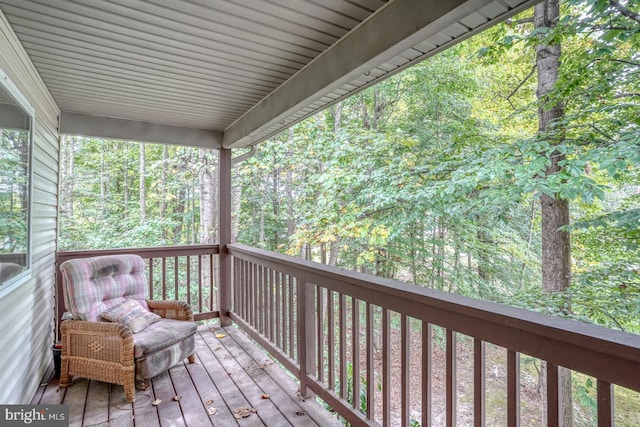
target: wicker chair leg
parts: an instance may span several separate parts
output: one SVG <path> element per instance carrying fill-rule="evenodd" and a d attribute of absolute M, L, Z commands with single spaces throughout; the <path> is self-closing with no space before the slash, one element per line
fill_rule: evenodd
<path fill-rule="evenodd" d="M 69 363 L 67 361 L 63 361 L 61 365 L 61 372 L 59 380 L 59 386 L 63 388 L 69 387 L 71 384 L 72 377 L 68 372 L 68 367 Z"/>
<path fill-rule="evenodd" d="M 195 353 L 193 354 L 189 356 L 188 355 L 188 360 L 190 364 L 194 364 L 196 361 Z"/>
<path fill-rule="evenodd" d="M 135 397 L 136 392 L 135 387 L 135 380 L 131 380 L 133 381 L 127 381 L 127 382 L 124 386 L 125 396 L 126 400 L 131 403 L 135 402 L 136 396 Z"/>

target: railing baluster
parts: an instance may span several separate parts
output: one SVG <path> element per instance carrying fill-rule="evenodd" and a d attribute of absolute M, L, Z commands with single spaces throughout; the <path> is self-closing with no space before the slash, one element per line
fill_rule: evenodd
<path fill-rule="evenodd" d="M 382 310 L 382 349 L 383 353 L 382 360 L 382 390 L 383 426 L 389 426 L 391 422 L 391 392 L 390 388 L 391 384 L 391 370 L 390 337 L 390 313 L 388 309 L 384 308 Z"/>
<path fill-rule="evenodd" d="M 149 284 L 148 282 L 149 290 L 149 297 L 151 300 L 155 299 L 154 289 L 153 284 L 153 264 L 154 258 L 149 258 Z"/>
<path fill-rule="evenodd" d="M 282 316 L 283 320 L 282 329 L 282 349 L 285 353 L 289 353 L 288 346 L 289 341 L 288 338 L 288 327 L 289 323 L 288 321 L 289 315 L 287 299 L 288 291 L 288 276 L 283 273 L 282 280 Z"/>
<path fill-rule="evenodd" d="M 214 289 L 214 272 L 215 274 L 214 265 L 214 259 L 213 254 L 208 256 L 209 260 L 209 305 L 208 309 L 213 312 L 214 308 L 214 300 L 216 296 Z"/>
<path fill-rule="evenodd" d="M 256 328 L 259 332 L 264 333 L 264 314 L 265 316 L 264 307 L 265 307 L 264 302 L 264 266 L 258 265 L 257 270 L 257 284 L 256 288 L 257 294 L 256 302 L 257 300 L 256 309 Z"/>
<path fill-rule="evenodd" d="M 485 345 L 483 341 L 477 338 L 474 338 L 474 427 L 483 427 L 485 424 Z"/>
<path fill-rule="evenodd" d="M 274 281 L 274 278 L 276 274 L 275 270 L 269 269 L 269 340 L 273 342 L 273 336 L 275 332 L 275 312 L 276 310 L 274 302 L 275 294 L 275 290 L 273 285 Z"/>
<path fill-rule="evenodd" d="M 187 256 L 186 259 L 186 279 L 187 295 L 186 300 L 187 304 L 191 305 L 191 256 Z"/>
<path fill-rule="evenodd" d="M 249 323 L 255 328 L 256 323 L 255 320 L 255 303 L 257 280 L 257 264 L 251 263 L 250 277 L 249 298 Z"/>
<path fill-rule="evenodd" d="M 336 386 L 335 379 L 335 322 L 334 293 L 332 290 L 327 290 L 327 321 L 328 329 L 327 327 L 328 341 L 327 351 L 328 357 L 328 386 L 330 390 L 335 390 Z"/>
<path fill-rule="evenodd" d="M 243 316 L 247 321 L 249 318 L 249 294 L 251 286 L 251 274 L 250 276 L 251 263 L 247 260 L 244 265 L 243 272 L 244 279 L 242 288 L 243 292 Z"/>
<path fill-rule="evenodd" d="M 234 262 L 237 266 L 238 276 L 234 278 L 234 282 L 236 287 L 236 294 L 234 298 L 235 302 L 234 309 L 238 314 L 241 318 L 245 319 L 244 312 L 244 285 L 245 281 L 244 272 L 244 260 L 238 258 L 234 258 Z"/>
<path fill-rule="evenodd" d="M 261 275 L 261 300 L 262 302 L 259 308 L 262 316 L 262 333 L 266 336 L 268 336 L 269 326 L 269 322 L 268 291 L 268 276 L 269 272 L 267 267 L 263 267 Z"/>
<path fill-rule="evenodd" d="M 457 336 L 455 332 L 447 328 L 446 333 L 446 423 L 447 427 L 452 427 L 456 425 L 457 398 L 456 387 L 456 375 L 457 355 L 456 357 Z"/>
<path fill-rule="evenodd" d="M 375 411 L 374 392 L 375 388 L 374 361 L 374 306 L 368 302 L 366 304 L 366 352 L 367 356 L 366 363 L 366 394 L 367 404 L 366 411 L 367 419 L 372 420 L 374 417 Z"/>
<path fill-rule="evenodd" d="M 360 329 L 359 306 L 359 302 L 356 298 L 352 298 L 352 374 L 352 382 L 353 406 L 356 410 L 360 408 L 360 341 Z"/>
<path fill-rule="evenodd" d="M 317 321 L 316 325 L 317 327 L 317 341 L 316 345 L 317 351 L 317 368 L 316 375 L 319 381 L 323 383 L 325 378 L 324 371 L 324 343 L 325 339 L 324 330 L 325 323 L 324 318 L 325 314 L 324 305 L 324 288 L 318 286 L 316 287 Z"/>
<path fill-rule="evenodd" d="M 166 301 L 166 293 L 167 289 L 166 284 L 166 259 L 164 256 L 162 259 L 162 274 L 161 272 L 162 280 L 162 299 Z"/>
<path fill-rule="evenodd" d="M 294 277 L 290 275 L 288 279 L 289 293 L 289 346 L 290 354 L 291 358 L 296 359 L 295 336 L 294 332 L 295 330 L 294 326 L 295 324 L 295 317 L 294 290 Z"/>
<path fill-rule="evenodd" d="M 422 426 L 430 427 L 432 423 L 432 356 L 432 325 L 426 322 L 422 322 L 422 403 Z"/>
<path fill-rule="evenodd" d="M 308 312 L 309 305 L 313 306 L 311 303 L 311 284 L 307 287 L 298 275 L 296 278 L 296 285 L 297 305 L 296 310 L 298 322 L 297 323 L 296 335 L 298 336 L 297 347 L 298 360 L 300 368 L 300 373 L 299 377 L 300 385 L 300 394 L 303 398 L 307 396 L 307 379 L 311 368 L 307 356 L 307 350 L 313 354 L 313 348 L 311 344 L 308 340 L 314 338 L 307 333 L 314 316 Z"/>
<path fill-rule="evenodd" d="M 260 273 L 260 305 L 257 307 L 260 312 L 260 318 L 262 322 L 260 326 L 260 330 L 265 336 L 268 335 L 268 320 L 267 318 L 269 314 L 267 303 L 267 278 L 268 276 L 267 267 L 262 267 L 262 271 Z"/>
<path fill-rule="evenodd" d="M 547 427 L 559 427 L 560 423 L 559 398 L 559 367 L 551 362 L 546 362 L 546 383 Z"/>
<path fill-rule="evenodd" d="M 276 283 L 275 282 L 276 290 L 275 300 L 276 304 L 275 311 L 276 321 L 276 325 L 275 331 L 276 337 L 276 345 L 278 348 L 282 348 L 282 318 L 281 314 L 283 310 L 282 307 L 282 273 L 277 272 L 275 277 Z"/>
<path fill-rule="evenodd" d="M 598 379 L 597 382 L 597 409 L 598 427 L 609 427 L 614 425 L 614 411 L 613 388 L 612 384 Z"/>
<path fill-rule="evenodd" d="M 298 346 L 298 356 L 300 364 L 302 381 L 300 385 L 302 397 L 308 397 L 307 384 L 309 381 L 309 374 L 315 376 L 317 365 L 316 361 L 317 329 L 316 323 L 318 318 L 316 310 L 316 286 L 310 283 L 306 283 L 303 277 L 298 276 L 296 279 L 297 284 L 298 320 L 299 330 L 297 346 Z"/>
<path fill-rule="evenodd" d="M 239 314 L 238 295 L 238 284 L 240 275 L 239 274 L 239 259 L 232 257 L 232 302 L 231 306 L 234 313 Z"/>
<path fill-rule="evenodd" d="M 202 255 L 198 255 L 198 285 L 199 283 L 198 290 L 198 312 L 202 312 L 203 303 L 202 286 L 203 279 L 202 274 Z"/>
<path fill-rule="evenodd" d="M 255 268 L 255 264 L 250 261 L 247 265 L 247 286 L 245 286 L 245 295 L 246 303 L 247 319 L 249 322 L 249 324 L 253 326 L 253 278 L 253 271 Z"/>
<path fill-rule="evenodd" d="M 401 317 L 401 425 L 404 427 L 409 427 L 410 421 L 410 374 L 410 355 L 410 335 L 411 331 L 409 318 L 404 313 Z"/>
<path fill-rule="evenodd" d="M 340 346 L 339 355 L 339 370 L 340 392 L 340 396 L 346 400 L 348 393 L 347 367 L 346 331 L 346 296 L 340 292 L 339 297 L 339 308 L 338 312 L 339 322 L 339 348 Z"/>
<path fill-rule="evenodd" d="M 518 427 L 520 424 L 520 357 L 518 353 L 512 350 L 507 350 L 507 425 L 510 427 Z"/>
<path fill-rule="evenodd" d="M 174 257 L 174 300 L 179 300 L 179 277 L 178 273 L 179 265 L 179 257 L 175 256 L 177 257 Z"/>

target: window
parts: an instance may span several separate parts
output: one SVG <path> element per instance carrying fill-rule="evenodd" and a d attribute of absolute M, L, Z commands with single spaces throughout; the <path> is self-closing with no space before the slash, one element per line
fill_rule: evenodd
<path fill-rule="evenodd" d="M 31 259 L 30 252 L 31 173 L 33 109 L 6 75 L 0 71 L 0 166 L 0 178 L 0 297 L 27 280 L 30 276 Z"/>

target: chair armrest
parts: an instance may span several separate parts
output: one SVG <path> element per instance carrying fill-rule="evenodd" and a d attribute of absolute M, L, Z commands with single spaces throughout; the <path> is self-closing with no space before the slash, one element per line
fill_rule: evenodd
<path fill-rule="evenodd" d="M 194 316 L 191 308 L 185 301 L 167 301 L 147 300 L 148 309 L 164 318 L 189 321 L 194 321 Z"/>
<path fill-rule="evenodd" d="M 134 343 L 132 331 L 126 326 L 120 323 L 67 320 L 61 323 L 62 349 L 61 357 L 75 357 L 117 362 L 125 366 L 132 366 L 134 362 Z"/>

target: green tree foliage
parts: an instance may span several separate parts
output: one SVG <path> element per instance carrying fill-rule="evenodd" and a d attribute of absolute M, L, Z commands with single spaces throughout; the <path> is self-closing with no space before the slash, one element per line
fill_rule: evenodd
<path fill-rule="evenodd" d="M 144 144 L 145 156 L 144 197 L 140 197 L 140 143 L 89 138 L 65 137 L 62 147 L 61 180 L 60 249 L 66 250 L 196 244 L 200 242 L 199 224 L 200 220 L 200 197 L 198 185 L 198 172 L 203 166 L 197 149 L 177 146 L 166 146 L 169 155 L 163 157 L 164 145 Z M 142 221 L 140 207 L 143 202 L 146 207 L 146 215 Z M 205 154 L 215 160 L 217 156 L 213 150 Z"/>
<path fill-rule="evenodd" d="M 238 234 L 240 241 L 294 254 L 309 252 L 312 259 L 325 262 L 326 245 L 335 244 L 338 265 L 437 288 L 574 317 L 612 327 L 638 331 L 638 165 L 640 161 L 638 122 L 638 47 L 640 40 L 636 6 L 609 1 L 575 1 L 563 3 L 557 27 L 533 29 L 531 10 L 335 106 L 261 146 L 255 158 L 239 166 L 236 181 L 242 193 L 241 219 Z M 540 196 L 546 194 L 570 201 L 572 222 L 573 282 L 566 294 L 546 297 L 540 290 Z M 561 40 L 563 51 L 557 89 L 543 100 L 536 100 L 535 46 Z M 562 103 L 566 115 L 545 133 L 537 133 L 537 112 L 542 103 Z M 564 156 L 559 173 L 544 173 L 555 151 Z M 292 233 L 286 230 L 292 221 L 296 224 Z M 281 208 L 293 203 L 293 211 Z"/>

